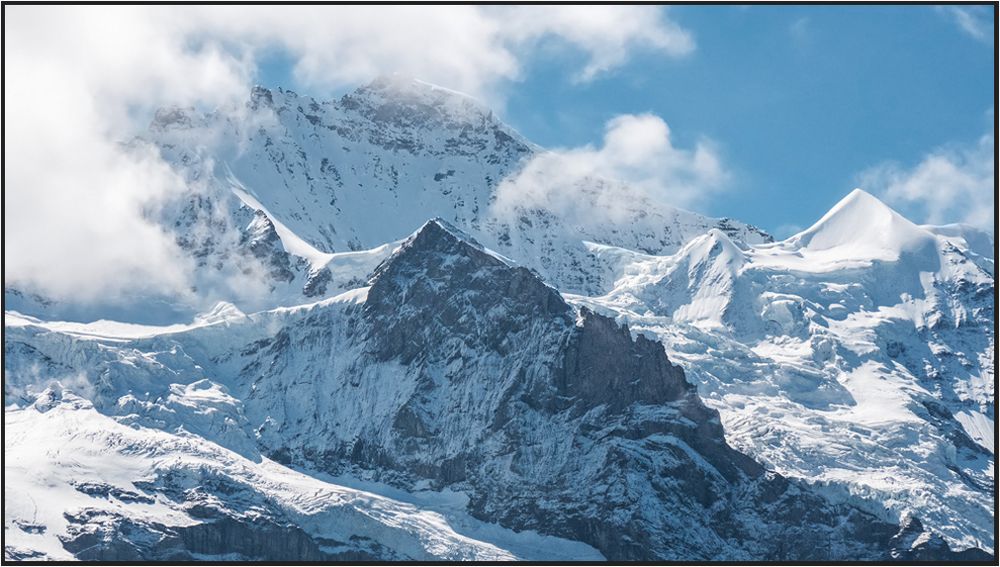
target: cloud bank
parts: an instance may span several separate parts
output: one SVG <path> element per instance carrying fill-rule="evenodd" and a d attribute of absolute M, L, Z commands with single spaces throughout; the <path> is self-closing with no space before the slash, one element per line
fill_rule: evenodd
<path fill-rule="evenodd" d="M 709 141 L 698 142 L 692 150 L 678 147 L 672 142 L 669 126 L 658 115 L 620 115 L 606 123 L 603 145 L 554 150 L 538 154 L 516 175 L 502 182 L 498 189 L 495 208 L 499 213 L 513 212 L 519 207 L 538 207 L 558 211 L 577 222 L 618 222 L 627 219 L 630 211 L 638 202 L 669 203 L 683 207 L 695 205 L 723 188 L 729 176 Z"/>
<path fill-rule="evenodd" d="M 4 248 L 7 286 L 27 286 L 52 297 L 84 302 L 124 300 L 133 293 L 186 293 L 192 284 L 192 267 L 167 233 L 148 214 L 181 195 L 186 186 L 154 152 L 128 150 L 121 144 L 146 127 L 155 107 L 170 105 L 213 107 L 245 99 L 262 59 L 278 51 L 291 59 L 295 80 L 310 90 L 337 89 L 395 71 L 453 87 L 498 103 L 504 87 L 521 78 L 525 63 L 549 45 L 583 55 L 585 62 L 572 79 L 589 81 L 625 62 L 635 50 L 648 50 L 672 57 L 683 56 L 695 48 L 692 36 L 655 7 L 611 6 L 483 7 L 469 6 L 401 7 L 369 6 L 7 6 L 5 12 L 5 207 Z"/>
<path fill-rule="evenodd" d="M 577 80 L 590 80 L 626 62 L 631 53 L 642 49 L 676 57 L 688 54 L 696 47 L 691 34 L 669 19 L 662 10 L 638 6 L 520 6 L 514 7 L 428 6 L 288 7 L 282 6 L 247 6 L 237 12 L 223 7 L 195 9 L 180 17 L 185 21 L 197 22 L 194 33 L 205 36 L 232 38 L 255 52 L 267 47 L 281 48 L 295 61 L 294 74 L 298 82 L 312 88 L 329 89 L 367 81 L 380 74 L 395 72 L 454 88 L 484 99 L 495 98 L 497 87 L 520 78 L 524 64 L 544 41 L 584 54 L 587 62 L 574 74 Z"/>
<path fill-rule="evenodd" d="M 994 183 L 995 161 L 995 141 L 993 135 L 983 135 L 975 144 L 940 148 L 931 152 L 910 169 L 895 163 L 885 163 L 861 172 L 858 181 L 860 185 L 877 194 L 915 219 L 931 224 L 939 224 L 957 221 L 992 231 L 995 207 Z"/>

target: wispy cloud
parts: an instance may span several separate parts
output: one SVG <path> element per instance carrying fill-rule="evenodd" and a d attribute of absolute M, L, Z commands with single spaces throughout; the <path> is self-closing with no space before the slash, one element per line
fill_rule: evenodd
<path fill-rule="evenodd" d="M 633 6 L 626 9 L 621 6 L 592 6 L 569 8 L 562 6 L 522 7 L 517 10 L 499 13 L 506 19 L 507 25 L 502 35 L 515 46 L 530 45 L 546 38 L 555 38 L 587 54 L 589 59 L 583 68 L 577 71 L 574 78 L 578 81 L 589 81 L 624 63 L 635 50 L 646 49 L 674 57 L 684 56 L 695 50 L 695 42 L 692 34 L 668 18 L 663 10 L 651 10 Z"/>
<path fill-rule="evenodd" d="M 495 209 L 501 214 L 513 211 L 520 207 L 541 207 L 558 213 L 575 223 L 619 222 L 626 219 L 633 207 L 654 206 L 667 203 L 683 207 L 691 206 L 720 190 L 728 177 L 717 152 L 707 140 L 697 143 L 693 149 L 680 148 L 673 143 L 668 125 L 658 115 L 620 115 L 606 123 L 603 145 L 553 150 L 536 156 L 516 175 L 503 181 L 498 189 Z"/>
<path fill-rule="evenodd" d="M 800 46 L 806 43 L 809 39 L 809 30 L 811 22 L 809 17 L 798 17 L 789 27 L 789 32 L 793 41 Z"/>
<path fill-rule="evenodd" d="M 636 49 L 648 49 L 676 58 L 694 50 L 693 38 L 657 7 L 615 6 L 484 7 L 476 6 L 8 6 L 4 13 L 5 53 L 6 154 L 4 251 L 7 283 L 27 283 L 53 295 L 78 299 L 107 298 L 140 289 L 183 294 L 192 284 L 191 266 L 172 239 L 147 214 L 184 192 L 185 185 L 155 153 L 127 151 L 120 143 L 144 128 L 155 107 L 166 105 L 213 107 L 245 99 L 262 56 L 277 49 L 293 60 L 295 80 L 309 89 L 331 90 L 397 71 L 498 101 L 507 85 L 520 79 L 526 60 L 546 51 L 534 49 L 541 42 L 554 42 L 584 56 L 584 64 L 572 78 L 589 81 L 625 62 Z"/>
<path fill-rule="evenodd" d="M 993 225 L 995 206 L 994 183 L 995 161 L 995 140 L 991 134 L 986 134 L 973 144 L 955 145 L 939 148 L 929 153 L 915 166 L 908 168 L 896 163 L 885 163 L 866 170 L 859 175 L 858 184 L 881 197 L 918 221 L 934 224 L 960 222 L 991 230 Z"/>
<path fill-rule="evenodd" d="M 939 8 L 954 21 L 962 31 L 977 40 L 987 43 L 993 43 L 994 33 L 994 13 L 995 7 L 981 6 L 949 6 Z"/>

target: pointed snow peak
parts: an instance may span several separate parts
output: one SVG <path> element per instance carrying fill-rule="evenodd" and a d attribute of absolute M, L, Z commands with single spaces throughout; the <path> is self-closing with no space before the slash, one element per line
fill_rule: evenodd
<path fill-rule="evenodd" d="M 884 252 L 892 252 L 896 256 L 902 251 L 933 240 L 933 235 L 911 222 L 874 196 L 860 189 L 854 189 L 811 227 L 789 238 L 786 243 L 813 251 L 828 250 L 836 248 L 850 248 L 857 257 L 882 257 Z"/>
<path fill-rule="evenodd" d="M 807 232 L 821 225 L 846 221 L 888 221 L 892 216 L 900 216 L 888 206 L 876 197 L 859 188 L 855 188 L 832 208 L 812 227 Z"/>
<path fill-rule="evenodd" d="M 858 206 L 873 207 L 877 207 L 892 210 L 888 206 L 878 198 L 861 188 L 854 188 L 834 207 L 850 204 L 861 204 Z"/>
<path fill-rule="evenodd" d="M 685 248 L 684 254 L 690 258 L 692 263 L 699 264 L 708 261 L 715 263 L 722 262 L 733 267 L 737 267 L 745 263 L 746 257 L 744 252 L 724 231 L 714 228 L 703 235 L 692 240 Z"/>
<path fill-rule="evenodd" d="M 402 262 L 421 261 L 429 256 L 446 256 L 454 259 L 459 257 L 472 259 L 477 263 L 524 269 L 511 259 L 486 248 L 467 233 L 438 216 L 425 223 L 409 237 L 403 241 L 402 245 L 373 272 L 372 281 L 392 263 Z"/>
<path fill-rule="evenodd" d="M 442 232 L 453 238 L 467 241 L 479 247 L 478 243 L 468 234 L 447 221 L 440 217 L 434 217 L 426 222 L 413 236 L 416 237 L 424 233 L 431 234 Z"/>
<path fill-rule="evenodd" d="M 537 275 L 525 268 L 513 265 L 475 243 L 460 236 L 461 232 L 439 218 L 426 223 L 391 256 L 374 270 L 365 304 L 365 313 L 375 321 L 373 328 L 390 329 L 376 335 L 379 355 L 385 359 L 399 357 L 406 363 L 429 349 L 438 339 L 431 336 L 444 327 L 458 336 L 481 337 L 490 341 L 491 348 L 503 348 L 485 336 L 496 329 L 511 329 L 516 323 L 523 327 L 535 318 L 556 316 L 565 324 L 571 309 L 556 290 L 542 282 Z"/>
<path fill-rule="evenodd" d="M 727 251 L 731 251 L 735 253 L 742 253 L 739 247 L 726 232 L 717 228 L 711 228 L 707 234 L 707 239 L 713 246 L 717 245 Z"/>

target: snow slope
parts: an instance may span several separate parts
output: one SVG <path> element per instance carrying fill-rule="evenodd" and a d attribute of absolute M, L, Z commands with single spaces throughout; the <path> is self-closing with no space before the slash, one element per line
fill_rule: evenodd
<path fill-rule="evenodd" d="M 447 507 L 449 495 L 427 491 L 417 496 L 397 493 L 407 501 L 319 479 L 261 457 L 249 458 L 185 431 L 135 426 L 96 411 L 89 402 L 57 387 L 48 389 L 30 407 L 5 410 L 5 559 L 52 560 L 92 559 L 135 560 L 311 560 L 450 560 L 499 561 L 532 558 L 542 560 L 603 560 L 602 556 L 588 546 L 530 532 L 517 533 L 472 519 L 458 507 Z M 225 538 L 232 533 L 232 544 L 213 544 L 210 526 L 215 523 Z M 212 404 L 204 398 L 195 402 L 207 409 Z M 144 539 L 156 542 L 144 550 Z M 206 396 L 221 395 L 213 387 Z M 346 478 L 347 483 L 373 486 Z"/>
<path fill-rule="evenodd" d="M 995 429 L 994 282 L 977 255 L 956 246 L 954 238 L 915 225 L 867 193 L 856 189 L 811 228 L 780 243 L 740 247 L 717 231 L 695 239 L 675 255 L 662 257 L 635 255 L 610 294 L 593 298 L 577 297 L 573 302 L 600 310 L 662 339 L 671 358 L 683 366 L 711 407 L 720 410 L 730 443 L 777 471 L 843 492 L 875 498 L 900 517 L 913 512 L 957 545 L 993 549 L 995 455 L 990 433 Z"/>

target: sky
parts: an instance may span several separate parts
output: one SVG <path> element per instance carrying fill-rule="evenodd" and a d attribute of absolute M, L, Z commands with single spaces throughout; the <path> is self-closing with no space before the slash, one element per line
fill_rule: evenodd
<path fill-rule="evenodd" d="M 689 210 L 747 221 L 783 238 L 809 225 L 854 187 L 861 186 L 918 222 L 964 222 L 990 229 L 994 218 L 994 8 L 990 6 L 801 7 L 779 6 L 4 6 L 5 139 L 4 222 L 5 281 L 42 283 L 50 293 L 92 298 L 136 288 L 149 292 L 189 289 L 192 267 L 169 236 L 146 214 L 183 193 L 186 183 L 155 153 L 130 151 L 121 143 L 144 131 L 157 107 L 180 105 L 208 109 L 245 102 L 253 84 L 287 88 L 322 99 L 339 96 L 381 75 L 399 73 L 470 94 L 494 108 L 499 116 L 550 153 L 525 169 L 535 181 L 566 171 L 618 179 L 650 197 Z"/>
<path fill-rule="evenodd" d="M 521 78 L 505 86 L 506 99 L 497 102 L 502 118 L 532 141 L 548 148 L 574 148 L 601 143 L 606 124 L 619 115 L 653 114 L 669 124 L 672 139 L 687 147 L 709 140 L 730 174 L 723 187 L 705 187 L 706 199 L 681 198 L 679 204 L 710 215 L 736 217 L 784 238 L 810 225 L 856 186 L 874 192 L 918 223 L 968 222 L 987 228 L 993 224 L 992 197 L 993 173 L 994 71 L 993 8 L 988 6 L 673 6 L 664 10 L 669 18 L 690 35 L 694 47 L 682 57 L 639 46 L 623 64 L 584 82 L 574 76 L 587 58 L 577 51 L 554 45 L 536 47 L 539 53 L 527 60 Z M 289 58 L 276 51 L 260 66 L 259 79 L 264 85 L 308 89 L 295 80 Z M 922 187 L 900 188 L 936 159 L 960 170 L 929 176 Z M 966 190 L 946 188 L 949 183 L 973 186 Z"/>
<path fill-rule="evenodd" d="M 558 60 L 541 61 L 508 100 L 506 118 L 529 138 L 545 146 L 574 146 L 598 140 L 605 121 L 618 114 L 648 112 L 663 117 L 682 146 L 706 137 L 716 143 L 723 162 L 732 173 L 728 187 L 700 205 L 700 212 L 745 220 L 783 237 L 815 220 L 858 184 L 884 197 L 890 184 L 872 171 L 894 163 L 903 175 L 918 168 L 928 157 L 950 151 L 986 154 L 978 157 L 990 164 L 982 199 L 992 203 L 992 137 L 988 152 L 977 152 L 982 137 L 993 132 L 994 77 L 993 8 L 966 9 L 975 25 L 970 32 L 953 12 L 934 7 L 822 6 L 680 6 L 669 9 L 670 17 L 693 35 L 697 48 L 685 57 L 671 58 L 648 52 L 638 53 L 628 63 L 597 80 L 582 84 L 567 81 Z M 919 222 L 971 222 L 991 226 L 994 214 L 980 215 L 956 206 L 939 216 L 918 201 L 895 197 L 892 204 Z M 944 187 L 926 187 L 926 191 L 948 192 Z"/>

